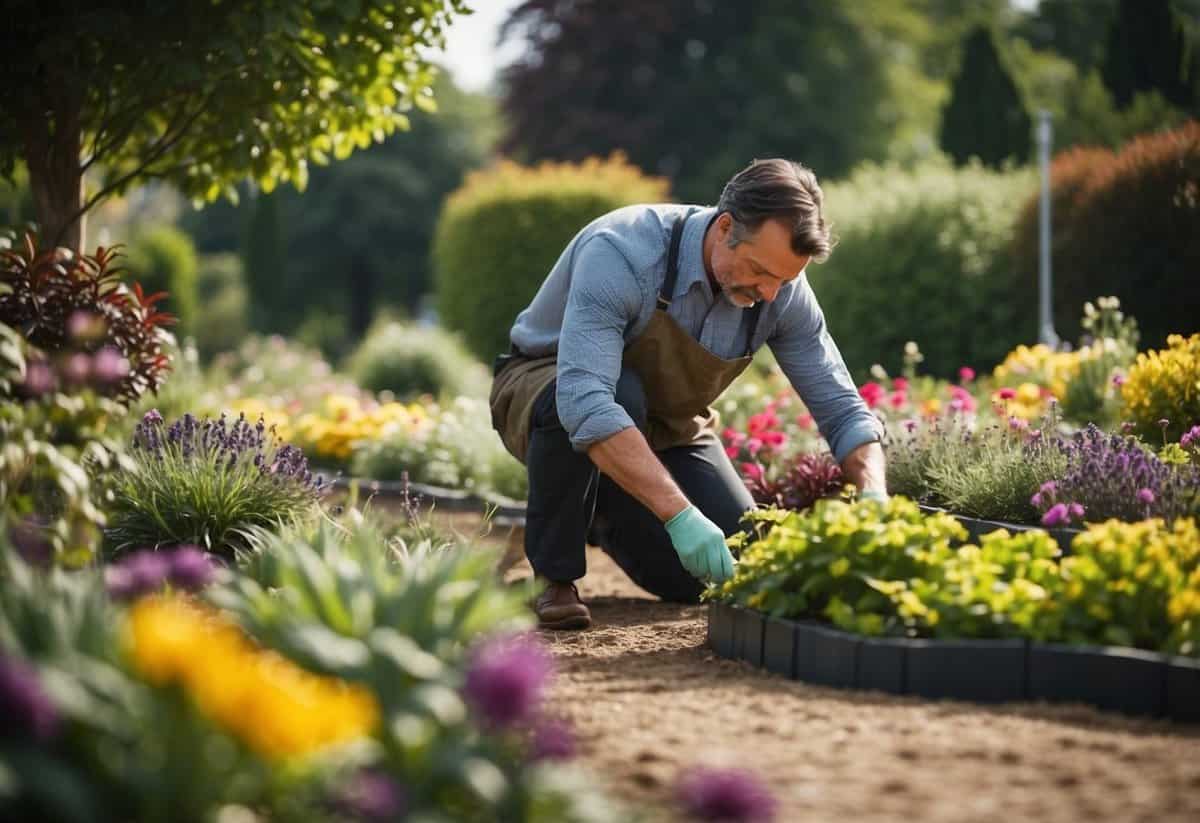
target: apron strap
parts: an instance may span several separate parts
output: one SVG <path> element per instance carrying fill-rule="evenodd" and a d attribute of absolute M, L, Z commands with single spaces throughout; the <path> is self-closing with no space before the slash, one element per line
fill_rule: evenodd
<path fill-rule="evenodd" d="M 689 217 L 697 210 L 692 208 L 681 219 L 677 220 L 672 228 L 670 243 L 668 254 L 666 276 L 657 299 L 657 307 L 665 311 L 670 305 L 678 275 L 678 256 L 684 225 Z M 750 329 L 747 341 L 746 356 L 751 356 L 753 352 L 753 344 L 764 302 L 759 300 L 752 309 Z"/>
<path fill-rule="evenodd" d="M 678 274 L 678 256 L 684 225 L 686 221 L 697 209 L 690 209 L 684 216 L 675 222 L 672 231 L 667 261 L 666 275 L 657 302 L 658 308 L 665 310 L 671 302 Z"/>

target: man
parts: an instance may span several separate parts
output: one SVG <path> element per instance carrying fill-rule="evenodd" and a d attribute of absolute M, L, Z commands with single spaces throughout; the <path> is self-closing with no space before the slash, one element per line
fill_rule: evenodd
<path fill-rule="evenodd" d="M 586 629 L 592 620 L 573 583 L 585 575 L 585 542 L 601 546 L 642 588 L 666 600 L 695 603 L 706 582 L 729 579 L 733 562 L 725 542 L 754 503 L 716 437 L 710 405 L 750 362 L 753 352 L 766 343 L 812 415 L 847 477 L 867 496 L 886 497 L 881 429 L 856 390 L 803 273 L 810 260 L 825 260 L 833 245 L 822 211 L 822 193 L 811 170 L 785 159 L 754 161 L 728 182 L 715 209 L 662 204 L 630 206 L 602 216 L 581 230 L 566 248 L 529 305 L 517 318 L 510 334 L 512 351 L 497 358 L 491 401 L 493 422 L 507 448 L 529 468 L 525 547 L 530 564 L 547 586 L 534 605 L 542 628 Z"/>

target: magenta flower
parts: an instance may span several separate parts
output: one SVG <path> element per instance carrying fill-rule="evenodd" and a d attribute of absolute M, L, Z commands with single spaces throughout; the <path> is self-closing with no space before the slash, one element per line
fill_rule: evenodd
<path fill-rule="evenodd" d="M 564 721 L 552 718 L 543 720 L 534 728 L 530 749 L 530 758 L 535 761 L 548 760 L 568 760 L 574 757 L 577 749 L 575 736 L 569 724 Z"/>
<path fill-rule="evenodd" d="M 884 390 L 880 384 L 872 381 L 865 384 L 859 388 L 860 395 L 866 403 L 869 408 L 873 409 L 883 400 Z"/>
<path fill-rule="evenodd" d="M 388 821 L 402 818 L 408 809 L 405 794 L 401 786 L 393 779 L 383 772 L 375 769 L 365 769 L 356 773 L 340 791 L 336 804 L 341 812 L 353 819 L 371 821 Z"/>
<path fill-rule="evenodd" d="M 541 704 L 547 683 L 552 671 L 552 660 L 539 642 L 529 635 L 491 637 L 476 648 L 469 663 L 463 689 L 466 700 L 478 713 L 486 725 L 495 728 L 508 728 L 522 723 L 535 716 Z"/>
<path fill-rule="evenodd" d="M 33 667 L 21 660 L 0 655 L 0 738 L 32 739 L 41 743 L 52 738 L 59 728 L 59 714 L 52 701 L 43 689 L 39 675 Z"/>
<path fill-rule="evenodd" d="M 166 583 L 171 569 L 171 564 L 165 552 L 159 552 L 152 549 L 144 549 L 127 555 L 105 570 L 105 582 L 108 593 L 114 600 L 125 601 L 132 600 L 159 589 Z"/>
<path fill-rule="evenodd" d="M 1068 512 L 1069 516 L 1072 521 L 1081 521 L 1085 513 L 1085 509 L 1083 505 L 1077 502 L 1073 502 L 1068 505 Z"/>
<path fill-rule="evenodd" d="M 75 310 L 67 319 L 67 332 L 72 339 L 80 341 L 97 340 L 105 334 L 107 324 L 104 318 L 92 312 L 84 310 Z"/>
<path fill-rule="evenodd" d="M 761 480 L 763 476 L 763 468 L 760 464 L 751 462 L 743 462 L 740 467 L 742 475 L 752 480 Z"/>
<path fill-rule="evenodd" d="M 1138 490 L 1137 495 L 1136 495 L 1139 501 L 1146 504 L 1152 504 L 1155 500 L 1155 496 L 1152 490 L 1148 488 L 1142 488 Z"/>
<path fill-rule="evenodd" d="M 61 369 L 62 376 L 70 383 L 81 384 L 88 380 L 92 371 L 92 362 L 88 355 L 81 353 L 74 353 L 67 358 Z"/>
<path fill-rule="evenodd" d="M 1119 388 L 1125 384 L 1126 380 L 1125 376 L 1119 373 L 1113 375 L 1112 382 L 1115 387 Z"/>
<path fill-rule="evenodd" d="M 106 346 L 98 351 L 94 356 L 91 363 L 92 373 L 98 383 L 102 385 L 110 385 L 118 382 L 125 378 L 129 371 L 129 362 L 114 348 Z"/>
<path fill-rule="evenodd" d="M 746 442 L 745 447 L 749 454 L 753 456 L 759 452 L 763 445 L 763 441 L 757 437 L 751 437 Z"/>
<path fill-rule="evenodd" d="M 734 823 L 767 823 L 775 818 L 776 802 L 768 790 L 756 776 L 743 770 L 707 768 L 702 767 L 693 770 L 681 779 L 676 788 L 676 794 L 687 818 L 706 821 L 730 821 Z"/>
<path fill-rule="evenodd" d="M 901 409 L 908 401 L 908 396 L 903 390 L 896 390 L 891 393 L 888 399 L 889 405 L 894 409 Z"/>
<path fill-rule="evenodd" d="M 892 384 L 893 390 L 897 392 L 906 392 L 909 387 L 909 381 L 903 377 L 897 377 L 893 379 Z"/>
<path fill-rule="evenodd" d="M 735 459 L 740 455 L 740 450 L 738 447 L 730 445 L 725 447 L 725 451 L 727 455 L 730 459 Z"/>
<path fill-rule="evenodd" d="M 997 393 L 998 397 L 1003 400 L 1010 400 L 1016 398 L 1016 390 L 1011 388 L 1006 387 L 1000 389 Z"/>
<path fill-rule="evenodd" d="M 1192 427 L 1188 432 L 1183 434 L 1180 441 L 1180 445 L 1186 449 L 1195 444 L 1197 448 L 1200 448 L 1200 425 Z"/>
<path fill-rule="evenodd" d="M 1054 528 L 1064 525 L 1069 522 L 1070 515 L 1067 505 L 1062 503 L 1057 503 L 1044 513 L 1041 521 L 1041 525 L 1048 528 Z"/>
<path fill-rule="evenodd" d="M 959 378 L 961 383 L 968 383 L 974 380 L 976 376 L 976 372 L 971 368 L 963 365 L 958 372 Z"/>

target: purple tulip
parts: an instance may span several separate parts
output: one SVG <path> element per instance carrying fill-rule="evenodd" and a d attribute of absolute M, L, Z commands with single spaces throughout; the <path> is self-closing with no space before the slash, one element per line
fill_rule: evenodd
<path fill-rule="evenodd" d="M 186 545 L 178 548 L 170 556 L 168 578 L 171 585 L 190 591 L 197 591 L 209 585 L 215 577 L 216 569 L 210 556 L 197 546 Z"/>
<path fill-rule="evenodd" d="M 513 727 L 534 716 L 540 706 L 552 666 L 550 658 L 539 642 L 527 635 L 493 637 L 487 640 L 475 650 L 466 673 L 464 696 L 479 714 L 486 725 L 496 728 Z"/>
<path fill-rule="evenodd" d="M 735 769 L 697 768 L 679 780 L 676 792 L 679 801 L 688 818 L 709 821 L 729 821 L 739 823 L 766 823 L 774 819 L 776 802 L 761 781 L 751 773 Z"/>
<path fill-rule="evenodd" d="M 403 817 L 406 812 L 407 803 L 403 789 L 396 781 L 380 770 L 365 769 L 356 773 L 340 791 L 336 804 L 340 811 L 354 819 L 370 821 L 396 820 Z"/>
<path fill-rule="evenodd" d="M 569 760 L 576 755 L 576 740 L 572 728 L 564 721 L 556 719 L 544 719 L 534 728 L 530 751 L 531 760 Z"/>
<path fill-rule="evenodd" d="M 1061 503 L 1057 503 L 1050 508 L 1042 517 L 1041 523 L 1044 527 L 1051 528 L 1062 526 L 1069 521 L 1069 511 L 1067 505 Z"/>
<path fill-rule="evenodd" d="M 28 664 L 16 658 L 0 656 L 0 737 L 27 739 L 43 742 L 53 737 L 59 726 L 59 717 L 56 707 L 44 690 L 36 670 Z"/>

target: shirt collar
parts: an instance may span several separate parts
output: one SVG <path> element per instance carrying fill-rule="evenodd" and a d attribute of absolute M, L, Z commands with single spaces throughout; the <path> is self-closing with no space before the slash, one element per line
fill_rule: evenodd
<path fill-rule="evenodd" d="M 706 207 L 694 212 L 685 223 L 681 240 L 678 265 L 679 271 L 672 299 L 682 296 L 698 283 L 702 283 L 710 300 L 713 295 L 704 265 L 703 258 L 704 237 L 708 228 L 719 212 L 716 207 Z"/>

